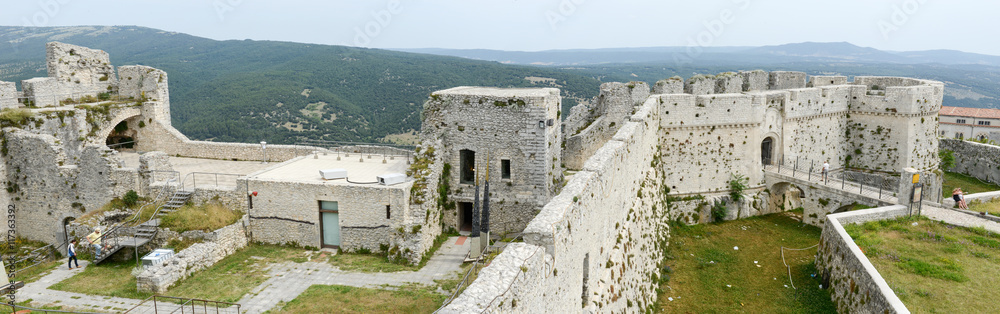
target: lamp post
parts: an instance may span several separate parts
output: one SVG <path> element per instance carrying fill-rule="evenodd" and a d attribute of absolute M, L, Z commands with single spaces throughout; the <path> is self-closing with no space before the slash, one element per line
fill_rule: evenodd
<path fill-rule="evenodd" d="M 262 163 L 266 164 L 267 163 L 266 146 L 266 141 L 261 141 L 260 144 L 262 149 L 263 155 L 263 159 Z"/>

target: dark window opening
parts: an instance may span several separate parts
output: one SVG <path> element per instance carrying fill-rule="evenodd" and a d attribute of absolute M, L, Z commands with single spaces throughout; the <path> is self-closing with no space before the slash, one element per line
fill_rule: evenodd
<path fill-rule="evenodd" d="M 386 213 L 386 219 L 390 219 L 391 215 L 391 207 L 390 205 L 386 205 L 385 207 Z"/>
<path fill-rule="evenodd" d="M 460 150 L 460 183 L 473 184 L 475 180 L 475 152 L 470 150 Z"/>
<path fill-rule="evenodd" d="M 990 126 L 990 121 L 978 121 L 978 125 Z"/>
<path fill-rule="evenodd" d="M 471 231 L 472 229 L 473 204 L 470 202 L 459 202 L 459 227 L 460 231 Z"/>
<path fill-rule="evenodd" d="M 956 123 L 961 124 L 965 124 L 966 122 L 966 120 L 964 119 L 958 119 L 957 118 Z"/>
<path fill-rule="evenodd" d="M 502 179 L 510 179 L 511 177 L 511 164 L 510 160 L 501 160 L 501 175 Z"/>

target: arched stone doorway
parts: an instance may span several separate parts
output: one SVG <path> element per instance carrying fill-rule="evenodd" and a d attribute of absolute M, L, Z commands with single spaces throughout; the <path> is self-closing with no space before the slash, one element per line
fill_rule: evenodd
<path fill-rule="evenodd" d="M 761 144 L 761 161 L 763 165 L 772 165 L 774 153 L 774 137 L 766 137 Z"/>

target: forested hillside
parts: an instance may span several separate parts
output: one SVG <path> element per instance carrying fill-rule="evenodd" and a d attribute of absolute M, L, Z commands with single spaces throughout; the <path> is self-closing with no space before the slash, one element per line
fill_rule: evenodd
<path fill-rule="evenodd" d="M 668 61 L 685 49 L 676 47 L 524 52 L 419 50 L 424 52 L 522 60 L 541 60 L 561 66 L 512 65 L 454 57 L 384 50 L 268 41 L 220 41 L 140 27 L 118 26 L 32 28 L 0 26 L 0 80 L 19 82 L 24 79 L 45 76 L 45 42 L 59 41 L 108 51 L 114 65 L 143 64 L 169 72 L 173 125 L 193 139 L 244 142 L 296 143 L 308 139 L 343 141 L 377 141 L 419 129 L 421 106 L 431 92 L 462 85 L 509 87 L 559 87 L 562 91 L 564 112 L 581 100 L 588 100 L 598 95 L 600 82 L 623 81 L 644 81 L 650 83 L 676 75 L 687 78 L 693 75 L 753 69 L 802 71 L 812 75 L 858 75 L 903 76 L 939 80 L 946 83 L 945 106 L 1000 108 L 1000 68 L 991 65 L 997 57 L 950 52 L 935 52 L 887 54 L 846 44 L 805 44 L 755 48 L 747 47 L 709 49 L 686 64 Z M 959 62 L 981 62 L 975 65 L 918 62 L 942 54 Z M 620 58 L 622 63 L 585 64 Z M 909 64 L 891 62 L 899 58 L 917 59 Z M 848 61 L 863 56 L 871 60 Z M 793 53 L 804 56 L 778 56 Z"/>
<path fill-rule="evenodd" d="M 421 106 L 432 91 L 458 86 L 471 85 L 510 87 L 553 86 L 562 88 L 565 109 L 576 104 L 576 100 L 596 97 L 600 82 L 586 74 L 550 68 L 505 65 L 493 62 L 382 50 L 268 41 L 219 41 L 139 27 L 77 27 L 43 28 L 0 27 L 0 41 L 9 45 L 0 50 L 0 80 L 18 82 L 27 78 L 45 76 L 45 42 L 59 41 L 108 51 L 114 65 L 143 64 L 168 71 L 171 94 L 172 115 L 174 126 L 193 139 L 208 139 L 217 141 L 295 143 L 305 139 L 320 139 L 340 141 L 375 141 L 387 135 L 419 130 Z"/>

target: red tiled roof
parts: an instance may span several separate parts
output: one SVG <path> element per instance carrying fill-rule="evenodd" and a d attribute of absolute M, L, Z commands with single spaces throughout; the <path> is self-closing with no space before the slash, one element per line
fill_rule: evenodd
<path fill-rule="evenodd" d="M 988 109 L 976 108 L 958 107 L 942 106 L 940 111 L 940 115 L 970 117 L 979 118 L 1000 119 L 1000 109 Z"/>

